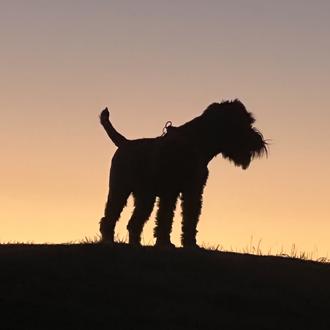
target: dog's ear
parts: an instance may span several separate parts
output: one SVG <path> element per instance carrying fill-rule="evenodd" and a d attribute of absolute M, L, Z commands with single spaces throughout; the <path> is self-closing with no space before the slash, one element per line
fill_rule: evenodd
<path fill-rule="evenodd" d="M 213 103 L 211 104 L 205 109 L 203 113 L 204 115 L 208 115 L 209 116 L 213 114 L 217 114 L 218 112 L 221 108 L 219 103 Z"/>

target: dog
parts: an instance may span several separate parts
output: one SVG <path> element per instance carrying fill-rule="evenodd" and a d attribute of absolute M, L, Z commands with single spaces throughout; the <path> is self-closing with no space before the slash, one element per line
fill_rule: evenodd
<path fill-rule="evenodd" d="M 170 236 L 177 199 L 181 196 L 182 212 L 182 224 L 181 245 L 186 248 L 197 248 L 196 238 L 198 221 L 201 213 L 203 192 L 208 176 L 208 164 L 218 153 L 244 170 L 248 168 L 252 159 L 263 156 L 268 152 L 267 143 L 263 137 L 262 133 L 253 126 L 255 121 L 254 117 L 239 100 L 235 99 L 231 101 L 225 101 L 210 104 L 201 115 L 177 127 L 171 125 L 167 126 L 165 134 L 155 138 L 147 138 L 132 140 L 127 139 L 115 129 L 109 119 L 109 112 L 106 107 L 100 114 L 100 122 L 110 138 L 118 148 L 113 156 L 109 182 L 109 192 L 104 214 L 100 222 L 101 241 L 113 244 L 114 240 L 115 225 L 130 195 L 134 196 L 134 209 L 127 226 L 129 234 L 129 245 L 139 246 L 143 228 L 153 209 L 156 198 L 158 197 L 158 208 L 154 233 L 156 240 L 155 247 L 174 247 L 170 240 Z"/>

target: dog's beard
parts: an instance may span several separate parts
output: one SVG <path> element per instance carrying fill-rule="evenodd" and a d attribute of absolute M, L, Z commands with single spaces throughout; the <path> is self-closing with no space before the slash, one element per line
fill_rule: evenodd
<path fill-rule="evenodd" d="M 264 139 L 262 134 L 255 128 L 251 128 L 252 132 L 247 135 L 241 137 L 232 145 L 228 146 L 227 150 L 222 151 L 223 157 L 233 162 L 236 166 L 240 167 L 244 170 L 248 168 L 251 162 L 255 158 L 259 158 L 268 153 L 267 148 L 267 143 Z M 241 143 L 238 142 L 241 141 Z"/>
<path fill-rule="evenodd" d="M 262 133 L 257 130 L 256 128 L 252 128 L 253 132 L 251 142 L 250 140 L 250 145 L 251 160 L 255 158 L 260 158 L 264 156 L 264 155 L 268 156 L 267 142 L 264 139 Z"/>
<path fill-rule="evenodd" d="M 246 169 L 249 167 L 252 158 L 250 154 L 245 154 L 244 156 L 241 152 L 241 154 L 237 154 L 231 153 L 222 152 L 222 156 L 235 164 L 235 166 L 240 167 L 245 170 Z"/>

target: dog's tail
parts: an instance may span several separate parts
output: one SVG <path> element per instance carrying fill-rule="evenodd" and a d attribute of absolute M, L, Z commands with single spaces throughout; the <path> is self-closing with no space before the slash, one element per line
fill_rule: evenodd
<path fill-rule="evenodd" d="M 110 138 L 113 142 L 118 148 L 127 143 L 128 141 L 125 137 L 118 132 L 112 125 L 109 119 L 109 113 L 108 108 L 106 108 L 101 112 L 100 117 L 100 122 Z"/>

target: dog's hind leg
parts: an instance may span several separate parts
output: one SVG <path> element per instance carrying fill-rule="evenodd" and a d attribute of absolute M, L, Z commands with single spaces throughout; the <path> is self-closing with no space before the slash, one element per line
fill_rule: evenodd
<path fill-rule="evenodd" d="M 155 196 L 133 193 L 134 197 L 135 208 L 127 226 L 129 233 L 129 245 L 139 246 L 141 245 L 140 240 L 144 225 L 148 219 L 153 209 L 154 204 L 155 200 Z"/>
<path fill-rule="evenodd" d="M 127 200 L 130 194 L 129 190 L 121 188 L 110 186 L 110 188 L 106 205 L 104 215 L 100 222 L 100 230 L 102 237 L 101 241 L 105 243 L 110 243 L 111 245 L 114 241 L 114 235 L 115 227 L 117 220 L 118 220 L 123 209 L 126 206 Z"/>
<path fill-rule="evenodd" d="M 156 218 L 156 226 L 154 230 L 154 236 L 156 239 L 156 247 L 174 247 L 170 240 L 170 233 L 171 233 L 174 214 L 178 193 L 174 193 L 172 194 L 164 194 L 159 197 L 158 210 Z"/>

